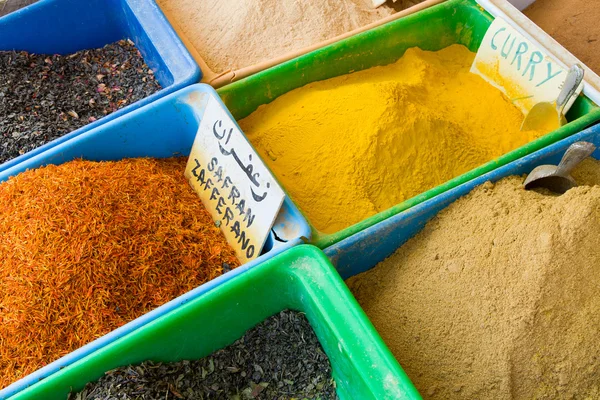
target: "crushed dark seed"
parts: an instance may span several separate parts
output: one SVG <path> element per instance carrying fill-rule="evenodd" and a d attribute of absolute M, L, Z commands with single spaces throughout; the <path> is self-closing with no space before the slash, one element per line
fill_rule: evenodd
<path fill-rule="evenodd" d="M 159 91 L 161 87 L 134 44 L 128 40 L 123 40 L 98 49 L 81 51 L 70 55 L 53 55 L 31 54 L 27 52 L 0 51 L 0 164 L 51 141 L 115 111 Z"/>
<path fill-rule="evenodd" d="M 120 368 L 107 372 L 99 381 L 87 384 L 81 392 L 69 394 L 69 400 L 118 400 L 140 399 L 151 400 L 166 399 L 235 399 L 239 400 L 256 399 L 337 399 L 330 363 L 304 314 L 292 311 L 283 311 L 246 332 L 244 336 L 231 345 L 200 360 L 171 363 L 157 363 L 146 361 L 139 365 Z"/>

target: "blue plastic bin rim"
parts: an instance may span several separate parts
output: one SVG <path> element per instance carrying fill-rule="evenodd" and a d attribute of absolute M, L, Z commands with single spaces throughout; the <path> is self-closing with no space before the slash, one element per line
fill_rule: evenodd
<path fill-rule="evenodd" d="M 0 164 L 0 172 L 78 135 L 102 125 L 178 90 L 199 82 L 203 75 L 200 68 L 159 7 L 154 0 L 119 0 L 128 6 L 139 20 L 145 35 L 144 40 L 149 40 L 156 50 L 174 80 L 170 85 L 164 85 L 161 90 L 84 126 L 68 133 L 26 153 Z M 0 18 L 0 31 L 7 31 L 6 26 L 23 25 L 23 19 L 34 18 L 37 14 L 54 5 L 69 2 L 74 0 L 39 0 L 39 1 Z M 48 10 L 46 18 L 58 18 L 61 16 L 54 16 L 57 10 Z"/>
<path fill-rule="evenodd" d="M 150 322 L 183 304 L 207 292 L 284 251 L 298 245 L 303 244 L 305 240 L 310 240 L 311 231 L 307 222 L 290 198 L 286 195 L 284 202 L 292 217 L 300 227 L 298 236 L 243 265 L 218 277 L 151 311 L 70 353 L 63 357 L 13 383 L 0 391 L 0 400 L 4 400 L 80 359 Z M 230 117 L 235 122 L 234 118 L 224 104 L 214 88 L 206 84 L 194 84 L 162 98 L 152 103 L 71 139 L 32 157 L 5 171 L 0 171 L 0 182 L 23 171 L 43 165 L 45 159 L 53 154 L 59 154 L 64 147 L 76 145 L 78 141 L 84 140 L 88 136 L 120 125 L 149 111 L 155 110 L 173 103 L 191 94 L 200 92 L 214 96 Z M 202 107 L 197 114 L 202 114 Z M 203 116 L 199 115 L 199 121 Z"/>

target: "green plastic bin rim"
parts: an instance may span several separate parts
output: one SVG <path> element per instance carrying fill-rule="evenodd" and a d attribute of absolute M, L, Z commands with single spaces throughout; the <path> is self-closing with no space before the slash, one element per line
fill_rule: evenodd
<path fill-rule="evenodd" d="M 397 214 L 462 184 L 556 142 L 580 131 L 600 121 L 600 108 L 587 97 L 582 94 L 577 102 L 582 102 L 589 111 L 560 128 L 484 164 L 385 210 L 375 214 L 357 223 L 331 234 L 324 233 L 315 228 L 308 217 L 303 213 L 311 228 L 312 234 L 311 243 L 320 248 L 324 249 Z M 378 35 L 385 35 L 388 27 L 416 20 L 426 23 L 426 19 L 440 12 L 455 12 L 457 8 L 467 8 L 485 18 L 490 24 L 495 18 L 474 0 L 449 0 L 399 19 L 357 34 L 260 72 L 251 76 L 230 84 L 218 90 L 219 93 L 242 89 L 248 81 L 261 81 L 267 86 L 273 71 L 295 65 L 299 60 L 320 59 L 326 58 L 329 53 L 342 46 L 351 47 L 369 36 Z M 575 105 L 568 116 L 573 116 Z M 293 196 L 289 197 L 294 201 Z"/>
<path fill-rule="evenodd" d="M 284 290 L 285 284 L 290 288 L 303 288 L 290 295 L 296 300 L 295 305 L 277 304 L 278 311 L 289 309 L 306 313 L 317 336 L 324 329 L 315 327 L 311 314 L 335 338 L 335 346 L 323 346 L 326 353 L 337 351 L 345 355 L 343 364 L 352 364 L 362 383 L 376 399 L 421 399 L 420 395 L 385 344 L 329 260 L 321 250 L 311 245 L 299 245 L 280 254 L 168 313 L 70 365 L 9 398 L 11 400 L 31 400 L 54 390 L 65 390 L 66 380 L 73 389 L 73 377 L 93 363 L 99 357 L 110 357 L 151 334 L 156 328 L 169 327 L 183 316 L 189 317 L 189 312 L 217 303 L 226 304 L 231 302 L 231 294 L 244 290 L 254 290 L 258 281 L 274 274 L 283 287 L 274 290 Z M 327 354 L 335 371 L 335 355 Z M 298 284 L 292 283 L 295 279 L 302 282 Z"/>

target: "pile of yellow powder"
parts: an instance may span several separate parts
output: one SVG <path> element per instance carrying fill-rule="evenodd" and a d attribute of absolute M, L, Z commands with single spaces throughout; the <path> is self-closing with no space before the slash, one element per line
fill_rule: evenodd
<path fill-rule="evenodd" d="M 348 285 L 394 355 L 425 399 L 507 399 L 600 399 L 600 178 L 600 162 L 589 159 L 572 175 L 582 185 L 558 196 L 545 192 L 525 191 L 522 187 L 523 177 L 512 176 L 493 184 L 488 182 L 454 203 L 429 222 L 421 232 L 376 267 L 347 281 Z"/>
<path fill-rule="evenodd" d="M 334 233 L 449 180 L 526 143 L 540 136 L 542 132 L 519 132 L 523 115 L 502 93 L 469 71 L 475 55 L 463 46 L 453 45 L 438 52 L 427 52 L 416 48 L 410 49 L 394 64 L 370 69 L 310 84 L 283 95 L 239 122 L 243 130 L 314 227 L 324 233 Z"/>

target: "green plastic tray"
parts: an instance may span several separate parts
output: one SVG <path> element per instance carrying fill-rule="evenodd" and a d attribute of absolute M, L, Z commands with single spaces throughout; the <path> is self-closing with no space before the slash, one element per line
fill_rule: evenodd
<path fill-rule="evenodd" d="M 330 360 L 340 399 L 421 399 L 419 394 L 387 348 L 325 255 L 317 247 L 302 245 L 287 251 L 237 277 L 69 366 L 10 398 L 12 400 L 65 400 L 69 392 L 81 390 L 87 382 L 96 380 L 110 369 L 149 360 L 166 362 L 201 358 L 234 342 L 248 330 L 265 319 L 285 309 L 304 311 Z"/>
<path fill-rule="evenodd" d="M 462 44 L 476 52 L 493 17 L 472 0 L 450 0 L 446 2 L 340 41 L 221 88 L 217 91 L 235 118 L 239 120 L 249 115 L 261 105 L 269 103 L 282 94 L 315 81 L 322 80 L 372 67 L 393 63 L 399 59 L 408 48 L 416 47 L 434 52 L 453 44 Z M 575 133 L 600 120 L 600 109 L 586 97 L 580 96 L 567 115 L 568 124 L 536 140 L 408 200 L 333 234 L 324 234 L 311 226 L 313 232 L 312 243 L 321 248 L 325 248 L 398 213 L 492 170 Z"/>

